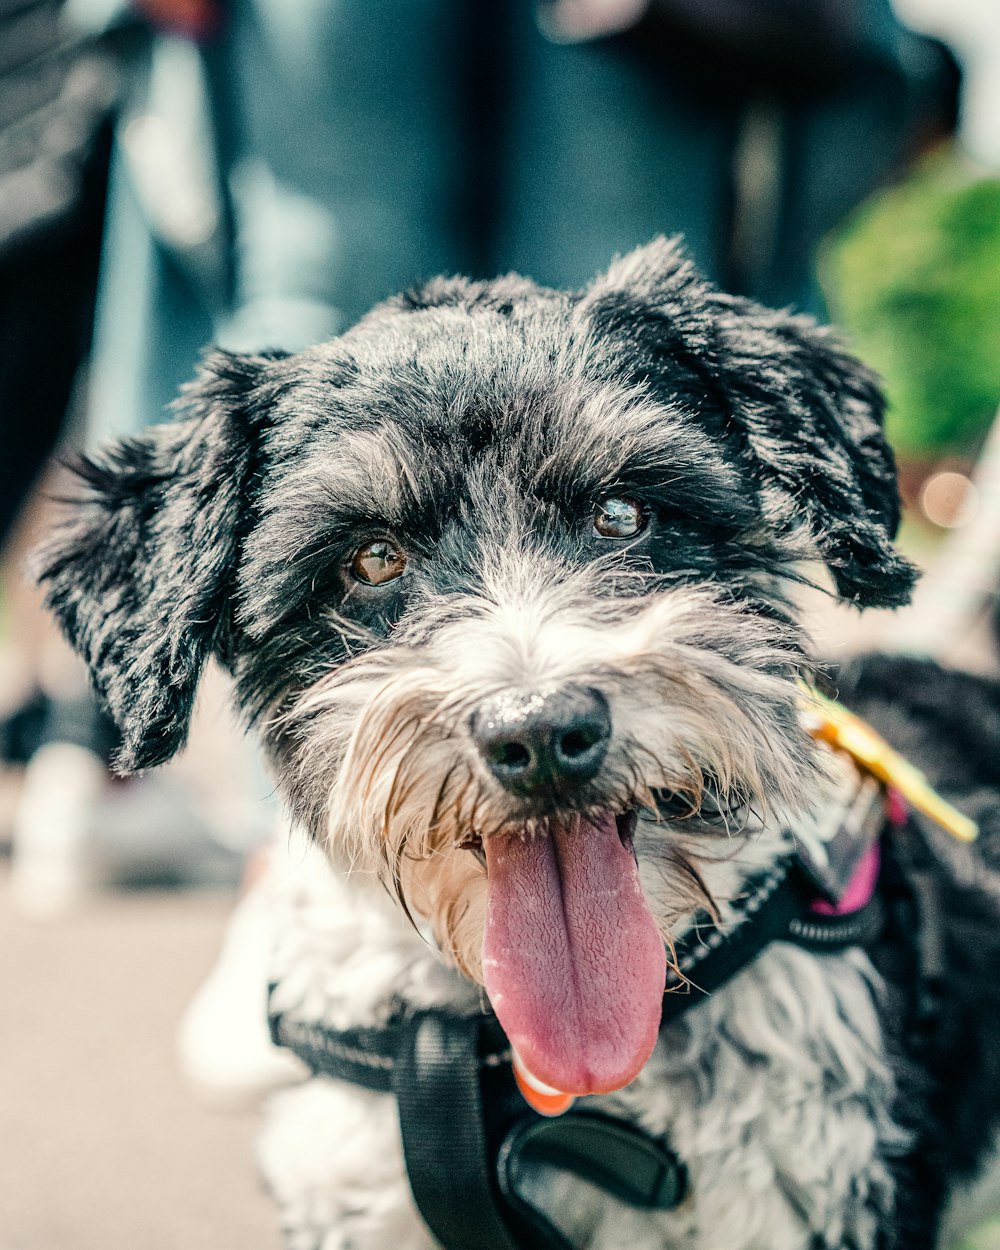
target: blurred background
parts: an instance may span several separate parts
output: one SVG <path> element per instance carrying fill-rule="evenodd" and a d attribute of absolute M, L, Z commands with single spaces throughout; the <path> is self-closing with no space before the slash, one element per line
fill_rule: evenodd
<path fill-rule="evenodd" d="M 277 1249 L 273 1212 L 255 1182 L 252 1140 L 259 1089 L 294 1075 L 263 1041 L 265 934 L 249 892 L 281 824 L 265 773 L 230 712 L 225 674 L 209 673 L 185 755 L 154 775 L 121 780 L 109 768 L 117 738 L 21 572 L 24 558 L 57 514 L 67 455 L 158 422 L 209 341 L 234 349 L 297 348 L 341 332 L 377 300 L 438 272 L 523 272 L 548 285 L 582 286 L 615 255 L 661 234 L 682 233 L 698 266 L 724 288 L 832 320 L 885 382 L 907 513 L 901 541 L 928 573 L 913 610 L 892 616 L 815 608 L 817 647 L 833 659 L 863 645 L 900 648 L 995 672 L 994 617 L 1000 562 L 1000 136 L 1000 5 L 990 0 L 509 0 L 133 0 L 0 0 L 0 1087 L 0 1250 Z M 1000 1198 L 981 1207 L 952 1250 L 1000 1248 Z"/>

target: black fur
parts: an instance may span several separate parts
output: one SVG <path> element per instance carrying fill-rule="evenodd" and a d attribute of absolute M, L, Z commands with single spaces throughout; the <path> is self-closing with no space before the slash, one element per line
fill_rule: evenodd
<path fill-rule="evenodd" d="M 200 674 L 209 655 L 230 658 L 233 595 L 242 542 L 250 523 L 259 440 L 266 418 L 254 396 L 267 362 L 264 358 L 232 358 L 217 352 L 206 359 L 200 375 L 180 404 L 181 420 L 159 426 L 78 465 L 86 493 L 58 537 L 37 556 L 38 569 L 49 585 L 49 602 L 74 646 L 87 661 L 93 680 L 121 732 L 124 743 L 117 761 L 124 772 L 167 761 L 184 743 Z"/>
<path fill-rule="evenodd" d="M 682 399 L 710 437 L 722 440 L 750 470 L 755 487 L 775 490 L 780 510 L 768 520 L 782 531 L 803 523 L 809 528 L 842 596 L 861 606 L 895 606 L 906 600 L 913 581 L 912 569 L 890 545 L 900 518 L 893 457 L 882 435 L 884 401 L 874 376 L 842 350 L 830 332 L 819 328 L 807 318 L 769 311 L 745 299 L 726 295 L 706 285 L 689 263 L 654 267 L 641 281 L 603 289 L 592 301 L 592 319 L 619 347 L 608 354 L 617 369 Z"/>
<path fill-rule="evenodd" d="M 894 746 L 917 764 L 941 793 L 978 822 L 981 834 L 973 849 L 960 844 L 922 818 L 915 817 L 889 840 L 883 882 L 890 924 L 872 956 L 891 989 L 884 1007 L 884 1030 L 896 1044 L 899 1091 L 896 1120 L 914 1133 L 913 1149 L 897 1163 L 899 1194 L 898 1220 L 888 1245 L 923 1250 L 936 1246 L 939 1221 L 948 1192 L 958 1179 L 971 1179 L 993 1144 L 1000 1115 L 1000 979 L 1000 922 L 1000 681 L 944 669 L 929 660 L 877 655 L 854 661 L 838 676 L 840 696 L 881 731 Z"/>
<path fill-rule="evenodd" d="M 82 467 L 88 499 L 37 561 L 50 604 L 83 656 L 126 741 L 118 763 L 124 771 L 160 763 L 183 745 L 200 669 L 213 653 L 238 673 L 241 702 L 251 719 L 273 710 L 359 644 L 332 629 L 323 608 L 333 608 L 373 635 L 384 634 L 419 595 L 474 588 L 483 555 L 505 538 L 498 514 L 519 518 L 535 531 L 541 549 L 576 562 L 596 558 L 580 520 L 600 491 L 633 491 L 656 506 L 656 529 L 630 554 L 633 563 L 674 579 L 710 581 L 752 604 L 764 579 L 790 575 L 803 557 L 825 560 L 841 594 L 862 606 L 904 603 L 915 575 L 890 544 L 899 515 L 892 455 L 880 432 L 883 401 L 870 375 L 814 324 L 723 295 L 702 281 L 673 245 L 661 240 L 621 261 L 583 293 L 550 292 L 514 276 L 483 284 L 444 278 L 379 306 L 339 340 L 287 358 L 211 355 L 181 404 L 182 421 L 154 428 Z M 358 535 L 387 525 L 420 559 L 403 591 L 344 599 L 343 562 Z M 344 436 L 381 434 L 379 454 L 358 455 Z M 400 496 L 388 512 L 378 479 L 392 476 Z M 586 403 L 596 409 L 589 429 L 577 428 Z M 612 402 L 619 407 L 602 430 L 598 413 Z"/>

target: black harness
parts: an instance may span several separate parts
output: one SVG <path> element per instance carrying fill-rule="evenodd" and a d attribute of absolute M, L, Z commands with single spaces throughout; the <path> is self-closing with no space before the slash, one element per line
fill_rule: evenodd
<path fill-rule="evenodd" d="M 569 1239 L 527 1196 L 525 1180 L 540 1164 L 574 1174 L 635 1208 L 667 1210 L 680 1203 L 688 1187 L 685 1166 L 669 1148 L 633 1125 L 587 1109 L 574 1108 L 558 1118 L 544 1118 L 529 1107 L 515 1085 L 509 1045 L 494 1014 L 458 1016 L 442 1009 L 417 1012 L 381 1027 L 336 1030 L 272 1012 L 270 1022 L 273 1043 L 291 1050 L 315 1073 L 396 1096 L 409 1185 L 425 1221 L 445 1250 L 575 1250 Z M 788 942 L 821 953 L 874 942 L 883 927 L 882 907 L 877 891 L 859 908 L 841 915 L 817 908 L 817 898 L 837 900 L 864 853 L 871 853 L 886 824 L 883 790 L 870 783 L 862 786 L 841 814 L 827 861 L 818 865 L 801 846 L 751 883 L 725 931 L 703 914 L 676 945 L 677 972 L 668 973 L 661 1030 L 734 976 L 775 940 Z"/>

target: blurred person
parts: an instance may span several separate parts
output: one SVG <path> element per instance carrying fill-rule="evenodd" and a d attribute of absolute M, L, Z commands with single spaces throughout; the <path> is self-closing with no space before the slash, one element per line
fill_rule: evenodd
<path fill-rule="evenodd" d="M 276 0 L 137 0 L 131 11 L 150 20 L 148 40 L 135 51 L 130 94 L 118 126 L 90 409 L 93 436 L 157 421 L 207 341 L 238 349 L 295 348 L 337 333 L 394 290 L 440 271 L 485 276 L 511 268 L 552 285 L 581 285 L 612 255 L 662 232 L 683 234 L 696 264 L 725 287 L 777 305 L 821 310 L 813 260 L 820 239 L 850 208 L 909 160 L 931 117 L 948 110 L 939 47 L 904 30 L 886 0 L 810 0 L 808 22 L 796 0 L 705 5 L 695 0 L 545 0 L 480 7 L 465 0 L 320 0 L 307 6 Z M 129 11 L 109 0 L 70 0 L 76 18 L 108 21 Z"/>
<path fill-rule="evenodd" d="M 961 59 L 964 77 L 961 110 L 958 120 L 958 137 L 963 149 L 985 172 L 996 173 L 1000 168 L 1000 7 L 990 0 L 893 0 L 901 18 L 917 31 L 947 41 Z"/>
<path fill-rule="evenodd" d="M 24 765 L 43 736 L 54 710 L 42 687 L 40 636 L 55 637 L 33 596 L 24 590 L 17 561 L 24 548 L 11 540 L 46 464 L 70 418 L 77 379 L 88 350 L 97 282 L 112 114 L 117 91 L 114 51 L 107 41 L 67 30 L 62 21 L 63 0 L 0 0 L 0 444 L 0 574 L 4 612 L 3 674 L 0 683 L 0 770 L 10 771 Z M 85 731 L 103 747 L 104 724 L 96 715 Z"/>
<path fill-rule="evenodd" d="M 0 548 L 7 541 L 20 510 L 56 443 L 89 342 L 101 236 L 111 111 L 116 93 L 116 77 L 109 49 L 86 37 L 68 38 L 61 20 L 62 0 L 0 0 L 0 432 L 5 450 L 0 462 Z"/>

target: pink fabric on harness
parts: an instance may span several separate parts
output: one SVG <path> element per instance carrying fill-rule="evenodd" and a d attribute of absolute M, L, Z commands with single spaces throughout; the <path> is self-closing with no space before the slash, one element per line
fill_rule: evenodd
<path fill-rule="evenodd" d="M 848 914 L 858 911 L 870 901 L 874 894 L 878 882 L 880 866 L 880 847 L 878 842 L 874 842 L 866 851 L 858 864 L 843 894 L 835 904 L 823 899 L 818 899 L 812 903 L 810 910 L 818 914 L 835 916 Z"/>

